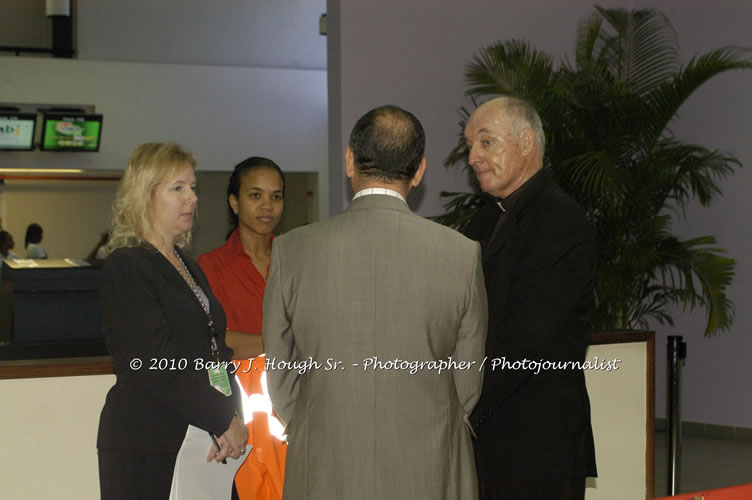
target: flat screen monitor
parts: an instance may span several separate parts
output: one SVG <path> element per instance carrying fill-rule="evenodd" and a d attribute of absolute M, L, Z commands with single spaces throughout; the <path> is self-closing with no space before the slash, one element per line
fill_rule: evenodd
<path fill-rule="evenodd" d="M 102 123 L 102 114 L 62 113 L 43 113 L 43 119 L 41 145 L 41 151 L 71 151 L 94 152 L 99 150 L 101 137 Z"/>
<path fill-rule="evenodd" d="M 2 113 L 0 116 L 0 150 L 12 150 L 29 151 L 33 149 L 36 120 L 36 114 L 30 113 Z"/>

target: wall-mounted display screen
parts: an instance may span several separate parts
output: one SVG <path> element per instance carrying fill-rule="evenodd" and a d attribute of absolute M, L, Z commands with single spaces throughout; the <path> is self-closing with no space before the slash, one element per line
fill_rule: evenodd
<path fill-rule="evenodd" d="M 0 114 L 0 150 L 32 150 L 34 143 L 34 136 L 36 121 L 36 114 L 30 113 L 12 113 L 10 114 Z"/>
<path fill-rule="evenodd" d="M 43 118 L 41 146 L 42 151 L 74 151 L 95 152 L 99 150 L 101 138 L 102 120 L 102 114 L 68 114 L 44 113 Z"/>

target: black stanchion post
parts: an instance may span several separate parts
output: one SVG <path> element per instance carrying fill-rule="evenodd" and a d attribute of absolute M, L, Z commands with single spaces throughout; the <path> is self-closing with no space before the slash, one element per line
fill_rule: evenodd
<path fill-rule="evenodd" d="M 683 336 L 669 336 L 667 348 L 667 378 L 668 382 L 667 399 L 667 423 L 668 479 L 667 483 L 668 495 L 676 495 L 679 491 L 681 455 L 681 423 L 680 400 L 680 362 L 686 358 L 686 343 L 682 341 Z"/>

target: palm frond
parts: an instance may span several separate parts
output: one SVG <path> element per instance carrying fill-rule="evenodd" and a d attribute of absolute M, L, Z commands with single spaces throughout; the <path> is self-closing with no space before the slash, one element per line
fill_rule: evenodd
<path fill-rule="evenodd" d="M 561 172 L 560 178 L 562 182 L 570 186 L 569 192 L 578 192 L 581 198 L 591 201 L 605 198 L 609 206 L 624 204 L 626 193 L 625 182 L 627 178 L 613 161 L 605 150 L 591 151 L 572 157 L 563 163 L 558 170 Z"/>
<path fill-rule="evenodd" d="M 730 70 L 747 69 L 752 68 L 752 62 L 745 57 L 750 50 L 731 47 L 725 47 L 708 52 L 690 60 L 686 67 L 682 68 L 668 81 L 664 82 L 646 95 L 646 99 L 653 111 L 653 119 L 646 124 L 646 140 L 650 141 L 651 149 L 666 132 L 668 125 L 677 115 L 679 109 L 698 88 L 712 78 Z"/>
<path fill-rule="evenodd" d="M 490 197 L 484 194 L 469 193 L 447 192 L 443 191 L 439 194 L 441 198 L 452 197 L 452 199 L 444 205 L 445 213 L 438 216 L 429 217 L 429 219 L 452 228 L 462 231 L 481 207 Z"/>
<path fill-rule="evenodd" d="M 704 335 L 710 335 L 729 329 L 733 321 L 734 315 L 733 305 L 727 297 L 725 292 L 733 277 L 736 263 L 734 259 L 724 256 L 725 250 L 708 246 L 717 243 L 713 236 L 704 236 L 683 241 L 675 240 L 659 250 L 662 260 L 659 268 L 662 273 L 664 285 L 668 280 L 667 276 L 677 284 L 673 287 L 692 293 L 678 302 L 686 308 L 693 308 L 698 304 L 705 307 L 707 320 Z"/>
<path fill-rule="evenodd" d="M 577 36 L 575 48 L 575 61 L 576 67 L 582 67 L 593 62 L 597 43 L 598 43 L 602 30 L 603 20 L 603 16 L 595 12 L 584 22 L 579 25 L 577 31 Z"/>
<path fill-rule="evenodd" d="M 516 40 L 511 40 L 506 42 L 494 44 L 481 50 L 466 67 L 466 81 L 468 85 L 466 92 L 467 96 L 490 95 L 510 95 L 518 97 L 528 97 L 542 95 L 549 87 L 549 80 L 552 76 L 552 60 L 550 56 L 531 47 L 527 42 Z"/>
<path fill-rule="evenodd" d="M 668 199 L 680 208 L 684 207 L 685 203 L 695 196 L 703 206 L 708 206 L 715 197 L 721 194 L 721 188 L 717 182 L 732 174 L 735 166 L 741 166 L 739 160 L 731 156 L 715 151 L 710 151 L 701 146 L 690 144 L 684 144 L 671 139 L 661 141 L 646 162 L 655 173 L 654 178 L 661 181 L 655 185 L 656 201 L 661 203 L 664 208 Z"/>
<path fill-rule="evenodd" d="M 668 20 L 663 13 L 650 9 L 627 11 L 620 9 L 605 9 L 596 5 L 596 10 L 608 23 L 615 32 L 609 37 L 604 32 L 603 36 L 610 40 L 609 47 L 616 52 L 609 57 L 612 72 L 628 85 L 636 94 L 641 95 L 672 76 L 679 67 L 679 59 L 677 35 Z"/>
<path fill-rule="evenodd" d="M 500 95 L 511 95 L 528 100 L 540 113 L 546 135 L 544 166 L 559 186 L 583 206 L 596 235 L 598 265 L 595 278 L 596 310 L 591 324 L 598 329 L 645 327 L 650 319 L 672 325 L 672 304 L 689 309 L 702 306 L 707 315 L 705 335 L 730 329 L 735 311 L 726 291 L 734 275 L 735 262 L 716 246 L 712 236 L 681 240 L 672 233 L 672 211 L 684 212 L 688 202 L 695 198 L 705 207 L 720 195 L 723 180 L 742 164 L 732 155 L 677 139 L 668 128 L 685 100 L 710 79 L 729 70 L 752 68 L 747 49 L 725 47 L 695 56 L 684 68 L 679 64 L 677 35 L 665 15 L 657 10 L 606 9 L 597 5 L 593 14 L 578 26 L 574 65 L 564 61 L 556 69 L 551 58 L 522 40 L 495 43 L 480 50 L 466 67 L 467 93 L 474 101 Z M 433 219 L 461 230 L 487 198 L 480 193 L 441 193 L 449 199 L 445 214 Z M 467 166 L 467 150 L 462 132 L 444 165 Z M 464 129 L 470 111 L 461 107 L 460 130 Z"/>
<path fill-rule="evenodd" d="M 444 161 L 443 165 L 446 167 L 461 164 L 464 170 L 469 168 L 467 161 L 469 155 L 464 134 L 464 130 L 468 119 L 471 113 L 466 107 L 463 106 L 459 108 L 458 113 L 460 115 L 459 128 L 457 139 L 457 144 Z M 473 98 L 473 105 L 477 108 L 477 104 Z"/>

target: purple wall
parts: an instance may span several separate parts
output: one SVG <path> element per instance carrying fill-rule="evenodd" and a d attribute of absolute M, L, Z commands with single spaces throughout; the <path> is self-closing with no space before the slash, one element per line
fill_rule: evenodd
<path fill-rule="evenodd" d="M 470 102 L 464 96 L 464 67 L 479 48 L 499 40 L 516 38 L 531 40 L 536 47 L 558 58 L 573 53 L 577 20 L 592 13 L 592 0 L 504 2 L 496 0 L 475 0 L 471 2 L 452 0 L 384 0 L 377 2 L 362 0 L 328 0 L 327 13 L 330 20 L 328 45 L 330 82 L 330 213 L 335 214 L 348 204 L 351 194 L 342 167 L 342 159 L 349 133 L 357 118 L 373 107 L 389 103 L 399 105 L 414 113 L 421 121 L 426 131 L 428 169 L 418 196 L 411 195 L 410 204 L 420 215 L 437 215 L 443 212 L 443 203 L 439 198 L 439 191 L 468 189 L 467 177 L 456 168 L 446 169 L 441 165 L 456 143 L 458 135 L 458 108 Z M 600 3 L 605 6 L 631 6 L 631 2 L 610 0 Z M 332 78 L 336 71 L 337 86 L 332 86 Z M 333 63 L 339 61 L 338 69 Z"/>
<path fill-rule="evenodd" d="M 370 108 L 387 103 L 400 105 L 416 114 L 426 128 L 428 169 L 422 189 L 408 201 L 420 215 L 441 214 L 443 204 L 438 195 L 441 190 L 467 190 L 467 179 L 459 170 L 443 168 L 442 163 L 455 144 L 459 130 L 457 109 L 468 102 L 464 97 L 464 66 L 480 47 L 495 41 L 516 38 L 529 40 L 534 46 L 556 57 L 572 56 L 577 21 L 593 12 L 591 0 L 504 2 L 488 0 L 461 2 L 454 0 L 386 0 L 371 2 L 365 0 L 327 1 L 329 24 L 329 104 L 330 212 L 334 215 L 347 205 L 351 194 L 342 166 L 342 157 L 350 130 L 357 118 Z M 740 262 L 731 295 L 737 306 L 737 317 L 732 331 L 712 339 L 702 339 L 702 316 L 677 313 L 677 324 L 670 334 L 683 334 L 689 345 L 689 359 L 684 371 L 683 420 L 752 427 L 752 402 L 747 395 L 752 378 L 746 357 L 752 352 L 752 336 L 748 335 L 752 321 L 745 308 L 752 300 L 750 268 L 746 257 L 752 254 L 752 243 L 745 219 L 751 204 L 741 191 L 751 185 L 752 151 L 751 145 L 752 103 L 748 89 L 752 88 L 752 72 L 736 72 L 711 82 L 686 105 L 674 127 L 677 137 L 734 153 L 749 167 L 722 183 L 725 198 L 709 210 L 690 209 L 691 224 L 677 226 L 682 235 L 716 234 L 720 243 Z M 748 28 L 752 17 L 752 3 L 728 0 L 710 4 L 702 0 L 665 1 L 613 0 L 598 2 L 605 7 L 644 8 L 663 8 L 678 32 L 684 62 L 696 53 L 729 44 L 752 46 L 752 35 Z M 670 329 L 657 324 L 656 412 L 659 417 L 665 414 L 665 338 Z"/>
<path fill-rule="evenodd" d="M 737 261 L 736 275 L 729 294 L 736 306 L 736 317 L 731 331 L 711 338 L 703 338 L 704 314 L 698 311 L 689 314 L 677 309 L 675 328 L 656 325 L 656 414 L 665 416 L 666 335 L 682 335 L 687 343 L 688 355 L 682 374 L 682 420 L 752 428 L 752 399 L 749 395 L 752 384 L 752 372 L 750 358 L 752 354 L 752 260 L 752 240 L 749 214 L 752 209 L 749 193 L 752 179 L 752 70 L 731 72 L 709 82 L 690 99 L 681 110 L 679 119 L 673 127 L 676 137 L 735 155 L 745 165 L 731 177 L 720 182 L 724 196 L 709 208 L 703 208 L 696 202 L 687 211 L 687 223 L 676 224 L 678 233 L 685 238 L 715 234 L 719 247 L 726 248 Z M 657 2 L 637 1 L 636 8 L 653 7 L 663 9 L 679 35 L 682 60 L 685 64 L 693 55 L 729 45 L 752 47 L 752 6 L 749 2 L 726 0 L 710 3 L 701 0 Z"/>

